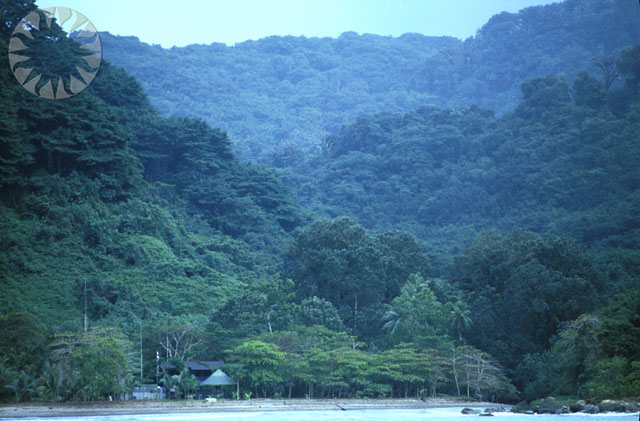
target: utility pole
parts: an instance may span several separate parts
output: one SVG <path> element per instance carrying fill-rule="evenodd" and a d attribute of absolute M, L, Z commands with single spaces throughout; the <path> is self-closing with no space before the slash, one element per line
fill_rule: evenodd
<path fill-rule="evenodd" d="M 142 338 L 142 320 L 140 320 L 139 331 L 140 329 L 140 381 L 142 385 L 143 377 L 143 357 Z"/>
<path fill-rule="evenodd" d="M 86 333 L 88 329 L 87 309 L 87 281 L 85 277 L 84 280 L 84 332 Z"/>

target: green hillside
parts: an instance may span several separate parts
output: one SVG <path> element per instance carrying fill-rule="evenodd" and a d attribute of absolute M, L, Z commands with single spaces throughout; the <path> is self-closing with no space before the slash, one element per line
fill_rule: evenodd
<path fill-rule="evenodd" d="M 251 73 L 249 62 L 239 65 L 234 52 L 263 50 L 264 56 L 247 53 L 243 60 L 268 57 L 276 62 L 303 44 L 339 47 L 345 56 L 321 55 L 317 71 L 342 74 L 343 65 L 381 83 L 377 96 L 404 104 L 394 112 L 374 113 L 386 107 L 343 91 L 356 107 L 335 107 L 331 125 L 357 119 L 323 138 L 318 148 L 304 150 L 291 143 L 270 154 L 271 169 L 236 159 L 230 136 L 197 117 L 164 117 L 151 105 L 143 86 L 157 102 L 149 81 L 141 83 L 105 60 L 90 88 L 66 100 L 45 100 L 18 86 L 4 54 L 0 58 L 0 337 L 0 402 L 123 400 L 136 384 L 160 384 L 186 400 L 199 386 L 184 364 L 196 360 L 225 360 L 225 371 L 239 380 L 242 397 L 370 398 L 449 395 L 508 402 L 560 395 L 589 399 L 632 398 L 640 395 L 640 120 L 640 45 L 621 49 L 634 35 L 621 2 L 569 2 L 493 18 L 476 37 L 459 45 L 489 45 L 492 32 L 500 42 L 534 40 L 537 47 L 513 63 L 512 83 L 543 67 L 539 59 L 548 46 L 576 77 L 538 74 L 520 84 L 521 97 L 506 102 L 504 115 L 476 105 L 442 108 L 432 105 L 413 109 L 434 92 L 406 90 L 398 79 L 386 78 L 375 60 L 387 60 L 371 45 L 384 43 L 395 61 L 404 55 L 391 47 L 399 42 L 422 50 L 419 61 L 446 57 L 459 41 L 407 35 L 397 39 L 347 34 L 336 40 L 273 38 L 232 47 L 190 47 L 168 51 L 105 35 L 106 44 L 122 42 L 141 65 L 157 66 L 147 51 L 176 66 L 183 51 L 227 51 L 223 62 L 255 87 L 229 91 L 225 108 L 255 132 L 239 143 L 267 151 L 275 144 L 264 129 L 281 117 L 283 130 L 308 127 L 286 106 L 279 111 L 266 106 L 256 120 L 245 119 L 246 92 L 261 96 L 263 80 Z M 54 23 L 50 29 L 32 32 L 34 51 L 52 57 L 51 70 L 72 63 L 79 46 Z M 5 51 L 14 26 L 36 5 L 29 1 L 1 4 L 0 49 Z M 570 29 L 584 22 L 583 43 L 553 44 L 545 38 L 560 18 Z M 223 97 L 204 86 L 192 85 L 193 103 L 176 99 L 174 104 L 192 112 Z M 597 58 L 595 70 L 578 72 L 579 59 L 598 43 L 609 56 Z M 308 111 L 321 115 L 323 86 L 297 80 L 310 91 Z M 626 36 L 613 38 L 600 26 L 602 16 L 621 18 L 616 25 Z M 519 38 L 491 28 L 519 25 L 527 36 Z M 483 103 L 487 105 L 514 89 L 507 83 Z M 473 50 L 488 67 L 496 55 Z M 449 91 L 463 98 L 462 84 L 453 82 Z M 295 70 L 284 61 L 283 81 Z M 321 138 L 310 135 L 308 147 Z"/>
<path fill-rule="evenodd" d="M 582 69 L 598 70 L 592 60 L 616 54 L 640 40 L 640 27 L 637 23 L 637 4 L 632 1 L 602 0 L 568 0 L 562 3 L 527 8 L 516 14 L 504 13 L 493 17 L 479 30 L 475 37 L 464 40 L 408 34 L 395 38 L 349 32 L 337 38 L 273 37 L 226 46 L 222 44 L 198 45 L 167 49 L 142 43 L 137 38 L 102 35 L 105 57 L 137 78 L 155 107 L 164 115 L 199 117 L 215 127 L 226 128 L 234 141 L 234 150 L 243 159 L 261 159 L 269 165 L 278 158 L 269 155 L 292 149 L 299 149 L 305 152 L 319 148 L 325 135 L 337 133 L 342 124 L 349 123 L 361 115 L 382 112 L 407 112 L 426 105 L 454 108 L 473 105 L 489 107 L 499 113 L 514 109 L 520 99 L 520 86 L 526 79 L 561 73 L 570 81 Z"/>
<path fill-rule="evenodd" d="M 134 79 L 104 61 L 95 82 L 85 92 L 66 100 L 51 101 L 39 99 L 17 85 L 4 55 L 1 70 L 2 165 L 1 171 L 2 285 L 0 301 L 3 312 L 26 311 L 36 314 L 54 330 L 63 330 L 81 324 L 83 285 L 88 282 L 91 318 L 98 321 L 105 317 L 120 325 L 152 313 L 158 315 L 209 314 L 239 292 L 248 278 L 276 271 L 283 242 L 303 218 L 288 190 L 272 171 L 236 160 L 231 153 L 228 136 L 198 120 L 159 117 Z M 41 47 L 64 50 L 64 46 L 51 43 Z M 7 49 L 8 34 L 3 33 L 2 48 Z"/>
<path fill-rule="evenodd" d="M 369 229 L 380 231 L 399 229 L 411 232 L 425 242 L 437 267 L 444 268 L 448 257 L 457 254 L 478 232 L 489 229 L 508 231 L 519 229 L 574 238 L 584 245 L 601 249 L 638 247 L 638 183 L 640 175 L 636 163 L 640 156 L 635 73 L 639 48 L 624 51 L 619 64 L 625 81 L 623 87 L 608 91 L 601 81 L 583 72 L 570 84 L 558 77 L 535 78 L 522 84 L 523 100 L 514 111 L 497 119 L 491 110 L 474 107 L 451 109 L 427 107 L 405 114 L 383 114 L 362 117 L 326 140 L 325 151 L 305 160 L 293 156 L 282 170 L 283 176 L 297 193 L 301 204 L 327 216 L 350 215 Z"/>

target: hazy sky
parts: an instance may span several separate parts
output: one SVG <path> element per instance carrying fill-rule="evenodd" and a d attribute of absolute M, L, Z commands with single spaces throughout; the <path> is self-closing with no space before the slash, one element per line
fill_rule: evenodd
<path fill-rule="evenodd" d="M 206 44 L 221 42 L 230 45 L 250 39 L 257 39 L 272 35 L 303 35 L 309 37 L 336 36 L 345 31 L 397 36 L 407 32 L 415 32 L 427 35 L 447 35 L 464 39 L 472 35 L 493 15 L 503 11 L 516 12 L 525 7 L 560 2 L 560 0 L 186 0 L 182 1 L 134 0 L 35 0 L 39 7 L 65 6 L 75 9 L 87 16 L 99 30 L 121 35 L 133 35 L 150 44 L 160 44 L 165 47 L 180 46 L 196 43 Z"/>

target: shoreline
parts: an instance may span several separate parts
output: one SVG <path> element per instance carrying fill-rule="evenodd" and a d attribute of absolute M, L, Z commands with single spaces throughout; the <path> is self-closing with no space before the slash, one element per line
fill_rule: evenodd
<path fill-rule="evenodd" d="M 500 407 L 498 403 L 478 402 L 457 399 L 429 398 L 424 400 L 408 399 L 254 399 L 247 401 L 224 400 L 216 402 L 196 401 L 145 401 L 91 402 L 6 404 L 0 405 L 0 418 L 59 417 L 103 416 L 185 413 L 230 412 L 277 411 L 341 411 L 375 409 L 426 409 L 456 407 Z"/>

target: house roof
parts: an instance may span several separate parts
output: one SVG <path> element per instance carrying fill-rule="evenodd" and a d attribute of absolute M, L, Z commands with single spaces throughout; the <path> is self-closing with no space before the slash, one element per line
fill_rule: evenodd
<path fill-rule="evenodd" d="M 217 369 L 213 374 L 203 381 L 202 380 L 201 385 L 210 385 L 214 386 L 223 385 L 236 385 L 236 382 L 222 371 L 223 370 Z"/>
<path fill-rule="evenodd" d="M 224 361 L 201 361 L 197 362 L 193 361 L 189 361 L 184 364 L 189 370 L 196 371 L 208 370 L 212 371 L 224 365 Z M 175 369 L 176 367 L 168 361 L 164 361 L 161 363 L 161 367 L 166 370 Z"/>
<path fill-rule="evenodd" d="M 186 363 L 186 365 L 190 370 L 214 370 L 223 365 L 225 363 L 222 361 L 204 361 L 198 362 L 190 361 Z"/>

